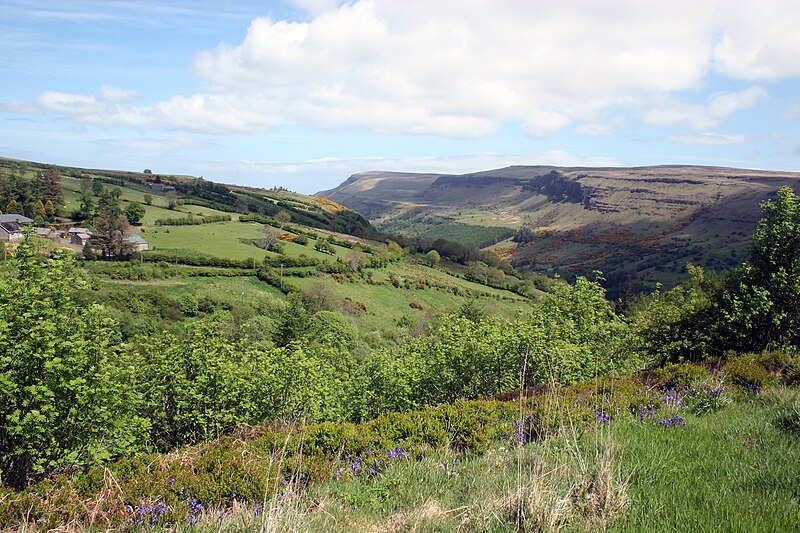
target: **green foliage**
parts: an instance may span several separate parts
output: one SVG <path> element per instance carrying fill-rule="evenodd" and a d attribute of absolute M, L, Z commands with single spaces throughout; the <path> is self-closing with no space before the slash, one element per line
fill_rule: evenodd
<path fill-rule="evenodd" d="M 188 216 L 180 218 L 172 218 L 158 219 L 154 222 L 156 226 L 177 226 L 198 225 L 231 221 L 231 215 L 210 215 L 199 218 Z"/>
<path fill-rule="evenodd" d="M 686 387 L 697 381 L 701 381 L 709 377 L 709 370 L 704 366 L 693 364 L 670 364 L 654 370 L 654 378 L 656 383 L 662 383 L 668 387 Z"/>
<path fill-rule="evenodd" d="M 130 202 L 125 209 L 124 213 L 129 223 L 133 225 L 139 225 L 140 221 L 144 216 L 146 212 L 146 208 L 137 202 Z"/>
<path fill-rule="evenodd" d="M 430 250 L 425 254 L 424 259 L 425 264 L 432 267 L 438 264 L 441 260 L 440 254 L 435 250 Z"/>
<path fill-rule="evenodd" d="M 800 341 L 800 308 L 797 304 L 800 297 L 800 201 L 791 188 L 781 187 L 776 200 L 762 203 L 763 217 L 754 236 L 750 263 L 741 285 L 742 292 L 755 292 L 763 297 L 756 306 L 750 305 L 758 320 L 753 324 L 749 323 L 741 324 L 754 337 L 751 341 L 754 348 L 763 348 L 770 345 L 798 345 Z"/>
<path fill-rule="evenodd" d="M 331 255 L 336 255 L 335 249 L 331 246 L 329 242 L 319 239 L 315 244 L 314 249 L 319 252 Z"/>
<path fill-rule="evenodd" d="M 33 242 L 25 239 L 11 261 L 17 275 L 0 280 L 0 329 L 4 332 L 0 339 L 0 465 L 4 485 L 22 486 L 35 477 L 59 468 L 105 462 L 117 455 L 135 451 L 146 423 L 130 411 L 133 405 L 128 386 L 128 367 L 120 361 L 115 325 L 103 316 L 102 310 L 97 306 L 81 307 L 74 303 L 70 293 L 78 282 L 71 261 L 59 255 L 45 261 L 35 255 Z"/>
<path fill-rule="evenodd" d="M 733 383 L 742 387 L 752 387 L 756 390 L 759 390 L 774 382 L 776 378 L 761 364 L 757 363 L 755 357 L 739 358 L 728 362 L 725 367 L 726 377 Z"/>

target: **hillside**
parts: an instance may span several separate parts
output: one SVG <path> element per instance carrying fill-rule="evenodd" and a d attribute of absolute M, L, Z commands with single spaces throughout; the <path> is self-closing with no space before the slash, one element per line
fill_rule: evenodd
<path fill-rule="evenodd" d="M 174 328 L 187 319 L 224 309 L 230 312 L 235 331 L 268 328 L 280 320 L 290 295 L 298 295 L 312 314 L 325 310 L 339 313 L 362 334 L 373 333 L 373 345 L 387 336 L 423 331 L 435 317 L 454 312 L 479 297 L 487 314 L 513 317 L 543 293 L 526 280 L 509 279 L 517 283 L 532 285 L 515 293 L 468 279 L 463 266 L 444 263 L 435 266 L 373 238 L 381 236 L 362 216 L 331 201 L 287 191 L 218 184 L 193 177 L 57 166 L 65 200 L 63 212 L 46 224 L 62 232 L 72 226 L 93 227 L 91 218 L 82 219 L 82 204 L 98 205 L 101 201 L 100 188 L 118 190 L 120 211 L 125 212 L 132 203 L 141 203 L 145 213 L 129 232 L 146 240 L 151 249 L 123 257 L 83 261 L 83 269 L 94 277 L 93 289 L 82 296 L 83 302 L 100 302 L 112 309 L 126 339 L 140 333 Z M 13 193 L 25 210 L 32 196 L 28 189 L 48 166 L 37 163 L 0 159 L 0 204 Z M 40 241 L 38 247 L 60 247 L 79 252 L 82 248 L 63 238 Z M 150 184 L 161 184 L 176 190 L 151 189 Z M 85 251 L 86 259 L 100 259 Z M 268 247 L 264 239 L 274 240 Z"/>
<path fill-rule="evenodd" d="M 195 215 L 202 217 L 230 213 L 235 219 L 236 213 L 272 216 L 284 211 L 292 222 L 310 227 L 368 238 L 374 238 L 379 234 L 364 217 L 335 203 L 322 199 L 296 193 L 283 189 L 271 190 L 217 183 L 186 175 L 164 175 L 147 170 L 140 172 L 80 168 L 54 165 L 62 177 L 68 211 L 77 209 L 80 199 L 82 181 L 88 184 L 97 181 L 107 186 L 123 188 L 122 200 L 144 202 L 145 193 L 152 198 L 152 204 L 148 209 L 149 215 L 144 221 L 151 223 L 160 218 L 171 218 Z M 40 163 L 0 158 L 0 172 L 10 177 L 19 177 L 23 180 L 30 180 L 51 166 Z M 155 189 L 151 187 L 164 187 L 168 190 Z"/>
<path fill-rule="evenodd" d="M 486 246 L 486 237 L 495 237 L 493 248 L 517 267 L 571 277 L 602 269 L 613 286 L 631 278 L 646 286 L 659 282 L 672 286 L 683 278 L 687 261 L 712 269 L 726 269 L 738 263 L 745 255 L 759 215 L 759 203 L 774 196 L 780 186 L 800 187 L 800 173 L 692 166 L 663 166 L 628 168 L 577 168 L 538 166 L 519 166 L 462 175 L 449 175 L 370 172 L 353 175 L 338 187 L 318 194 L 362 213 L 380 230 L 455 240 L 466 233 L 477 236 L 474 244 Z"/>

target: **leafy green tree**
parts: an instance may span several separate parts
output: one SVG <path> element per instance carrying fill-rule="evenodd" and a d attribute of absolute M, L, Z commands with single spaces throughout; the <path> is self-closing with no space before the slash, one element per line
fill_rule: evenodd
<path fill-rule="evenodd" d="M 148 194 L 145 194 L 143 197 L 144 203 L 147 205 L 152 205 L 153 199 L 152 195 Z"/>
<path fill-rule="evenodd" d="M 314 247 L 316 251 L 330 255 L 335 255 L 336 253 L 334 248 L 330 244 L 330 243 L 322 239 L 318 239 Z"/>
<path fill-rule="evenodd" d="M 129 203 L 125 209 L 124 213 L 129 223 L 133 225 L 139 225 L 140 221 L 144 216 L 146 212 L 146 208 L 139 203 L 134 201 Z"/>
<path fill-rule="evenodd" d="M 425 254 L 425 262 L 428 266 L 432 267 L 436 265 L 441 261 L 441 257 L 439 253 L 435 250 L 431 250 Z"/>
<path fill-rule="evenodd" d="M 293 341 L 304 337 L 308 326 L 308 312 L 304 303 L 301 295 L 296 293 L 290 293 L 282 313 L 280 315 L 276 327 L 274 341 L 277 346 L 285 346 Z"/>
<path fill-rule="evenodd" d="M 130 377 L 115 346 L 118 335 L 115 324 L 104 316 L 103 310 L 95 305 L 85 306 L 77 305 L 70 294 L 84 283 L 77 276 L 72 261 L 61 254 L 45 260 L 36 255 L 32 240 L 24 239 L 10 261 L 16 275 L 0 279 L 0 381 L 0 477 L 3 484 L 19 488 L 41 475 L 63 467 L 104 462 L 119 454 L 134 451 L 140 446 L 146 423 L 134 414 L 136 399 L 128 393 Z"/>
<path fill-rule="evenodd" d="M 92 180 L 91 189 L 93 194 L 98 197 L 102 194 L 105 188 L 103 182 L 98 179 L 94 179 Z"/>
<path fill-rule="evenodd" d="M 688 264 L 690 279 L 668 291 L 657 290 L 650 294 L 637 297 L 630 302 L 628 313 L 632 330 L 630 350 L 647 358 L 650 362 L 658 365 L 688 361 L 701 361 L 722 351 L 728 344 L 727 340 L 731 334 L 726 327 L 721 329 L 721 321 L 725 313 L 719 309 L 725 290 L 726 279 L 707 273 L 701 268 Z"/>
<path fill-rule="evenodd" d="M 17 213 L 21 213 L 34 197 L 31 187 L 30 180 L 26 180 L 23 174 L 23 170 L 20 168 L 15 171 L 8 174 L 2 182 L 2 190 L 0 194 L 3 204 L 7 206 L 6 212 L 10 214 Z M 7 208 L 13 206 L 13 210 Z"/>
<path fill-rule="evenodd" d="M 247 393 L 250 370 L 244 359 L 213 321 L 200 321 L 188 324 L 181 336 L 165 333 L 140 344 L 138 364 L 138 393 L 143 399 L 143 415 L 152 422 L 151 441 L 161 449 L 167 449 L 179 444 L 215 437 L 247 421 L 252 408 L 250 403 L 252 396 Z"/>
<path fill-rule="evenodd" d="M 41 200 L 37 200 L 34 204 L 33 211 L 36 225 L 40 225 L 44 224 L 47 216 L 45 207 Z"/>
<path fill-rule="evenodd" d="M 741 304 L 739 309 L 744 315 L 738 317 L 734 314 L 732 318 L 741 318 L 744 326 L 749 330 L 752 344 L 749 348 L 762 349 L 770 345 L 800 345 L 800 252 L 800 199 L 790 187 L 781 187 L 776 199 L 762 203 L 763 216 L 754 235 L 750 261 L 743 266 L 744 272 L 731 292 L 730 298 L 733 302 Z"/>
<path fill-rule="evenodd" d="M 342 313 L 327 310 L 323 310 L 313 315 L 310 319 L 306 335 L 312 345 L 320 345 L 336 349 L 348 355 L 355 347 L 359 339 L 358 330 L 353 326 Z M 341 363 L 344 357 L 340 356 L 333 363 Z"/>
<path fill-rule="evenodd" d="M 88 191 L 84 191 L 80 197 L 80 207 L 74 215 L 78 220 L 91 220 L 95 213 L 95 205 L 94 196 Z"/>

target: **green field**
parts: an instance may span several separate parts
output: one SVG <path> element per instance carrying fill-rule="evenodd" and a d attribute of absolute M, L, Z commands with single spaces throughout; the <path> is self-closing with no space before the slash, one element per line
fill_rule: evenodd
<path fill-rule="evenodd" d="M 417 265 L 399 264 L 374 272 L 373 279 L 381 284 L 372 286 L 363 280 L 339 283 L 331 276 L 300 278 L 288 278 L 289 282 L 302 290 L 331 292 L 339 303 L 344 303 L 345 297 L 357 302 L 364 302 L 367 311 L 356 315 L 356 324 L 364 331 L 378 330 L 396 324 L 404 318 L 412 323 L 427 323 L 435 316 L 458 311 L 461 306 L 477 295 L 482 295 L 481 305 L 485 307 L 487 313 L 510 317 L 529 308 L 529 301 L 510 292 L 491 288 L 454 277 L 440 270 Z M 439 281 L 448 288 L 421 287 L 418 282 L 424 279 Z M 398 288 L 391 284 L 389 278 L 393 275 L 409 283 L 408 289 L 404 284 Z M 454 295 L 453 288 L 460 293 Z"/>
<path fill-rule="evenodd" d="M 262 225 L 254 223 L 225 222 L 199 225 L 185 226 L 173 226 L 157 227 L 147 231 L 145 237 L 157 250 L 175 250 L 184 253 L 200 253 L 222 258 L 263 260 L 268 252 L 253 245 L 244 243 L 239 239 L 255 239 L 260 237 Z"/>
<path fill-rule="evenodd" d="M 259 262 L 266 256 L 277 257 L 277 255 L 244 241 L 261 238 L 263 225 L 253 222 L 221 222 L 199 225 L 154 227 L 146 231 L 145 237 L 158 251 L 175 250 L 184 253 L 194 253 L 232 259 L 246 259 L 253 258 Z M 307 245 L 301 245 L 290 242 L 281 241 L 286 257 L 297 258 L 303 255 L 312 259 L 333 260 L 337 257 L 346 257 L 351 250 L 332 244 L 337 256 L 333 256 L 319 252 L 314 249 L 314 241 L 310 240 Z"/>

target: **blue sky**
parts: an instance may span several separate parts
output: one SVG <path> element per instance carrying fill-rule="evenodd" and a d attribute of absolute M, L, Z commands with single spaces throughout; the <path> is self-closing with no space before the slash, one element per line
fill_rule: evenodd
<path fill-rule="evenodd" d="M 353 173 L 374 169 L 463 173 L 517 164 L 607 165 L 699 164 L 800 171 L 800 2 L 777 0 L 759 2 L 729 0 L 619 1 L 459 0 L 355 0 L 233 1 L 63 0 L 51 3 L 0 0 L 0 155 L 66 165 L 200 175 L 216 181 L 270 187 L 278 184 L 307 194 L 335 186 Z"/>

